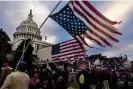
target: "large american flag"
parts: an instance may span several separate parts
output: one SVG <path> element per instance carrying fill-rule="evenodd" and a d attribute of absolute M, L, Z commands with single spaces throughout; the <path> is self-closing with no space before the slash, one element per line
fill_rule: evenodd
<path fill-rule="evenodd" d="M 52 60 L 53 62 L 60 61 L 64 61 L 68 60 L 71 61 L 75 61 L 75 59 L 79 57 L 80 58 L 84 58 L 85 53 L 85 49 L 83 48 L 82 44 L 79 44 L 79 42 L 77 40 L 73 39 L 57 44 L 53 45 L 52 48 Z"/>
<path fill-rule="evenodd" d="M 66 6 L 57 13 L 54 14 L 50 16 L 50 17 L 54 20 L 65 29 L 77 40 L 81 43 L 85 44 L 85 45 L 89 46 L 85 39 L 83 38 L 86 38 L 99 45 L 103 47 L 107 46 L 106 45 L 111 47 L 114 46 L 110 43 L 113 42 L 111 41 L 118 42 L 120 41 L 114 37 L 114 34 L 122 35 L 122 33 L 117 30 L 114 26 L 111 25 L 119 24 L 121 22 L 112 21 L 107 18 L 104 16 L 98 11 L 87 1 L 70 1 Z"/>

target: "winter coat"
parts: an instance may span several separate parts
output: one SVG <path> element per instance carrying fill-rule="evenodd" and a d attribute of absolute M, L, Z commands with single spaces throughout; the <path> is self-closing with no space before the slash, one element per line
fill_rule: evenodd
<path fill-rule="evenodd" d="M 89 89 L 89 85 L 90 83 L 89 78 L 90 80 L 90 74 L 87 72 L 89 71 L 83 70 L 81 71 L 76 75 L 76 79 L 80 87 L 80 89 Z M 84 84 L 81 84 L 80 81 L 80 76 L 83 75 L 84 77 Z"/>
<path fill-rule="evenodd" d="M 14 72 L 7 76 L 6 80 L 4 82 L 3 87 L 2 85 L 1 89 L 28 89 L 29 85 L 30 79 L 28 75 L 26 73 L 17 71 L 18 72 Z"/>
<path fill-rule="evenodd" d="M 58 71 L 56 75 L 55 81 L 56 79 L 55 85 L 55 89 L 66 89 L 67 87 L 67 83 L 68 81 L 67 76 L 65 71 Z"/>

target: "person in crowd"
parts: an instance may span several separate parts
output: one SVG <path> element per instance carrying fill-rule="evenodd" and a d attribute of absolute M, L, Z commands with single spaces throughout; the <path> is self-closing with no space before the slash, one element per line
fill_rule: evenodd
<path fill-rule="evenodd" d="M 55 89 L 67 89 L 67 85 L 68 81 L 66 74 L 66 73 L 63 66 L 60 66 L 58 72 L 57 70 L 55 81 L 56 81 L 55 84 Z"/>
<path fill-rule="evenodd" d="M 53 72 L 53 81 L 54 87 L 56 85 L 58 76 L 57 74 L 58 70 L 56 67 L 54 74 Z"/>
<path fill-rule="evenodd" d="M 129 72 L 125 71 L 125 76 L 123 89 L 128 89 L 128 80 L 129 78 L 128 73 Z"/>
<path fill-rule="evenodd" d="M 39 77 L 39 76 L 36 72 L 34 75 L 34 78 L 31 78 L 30 83 L 30 89 L 40 89 L 41 87 L 41 83 Z"/>
<path fill-rule="evenodd" d="M 29 74 L 31 76 L 29 77 L 34 77 L 34 74 L 38 73 L 39 74 L 37 69 L 35 68 L 31 70 Z"/>
<path fill-rule="evenodd" d="M 90 89 L 90 86 L 89 85 L 91 80 L 89 80 L 90 78 L 90 70 L 88 69 L 83 69 L 83 70 L 79 72 L 76 76 L 76 79 L 79 85 L 80 89 Z"/>
<path fill-rule="evenodd" d="M 69 74 L 68 68 L 68 64 L 66 62 L 64 65 L 64 79 L 67 85 L 68 88 L 68 86 Z"/>
<path fill-rule="evenodd" d="M 43 89 L 53 89 L 53 84 L 52 77 L 52 73 L 48 68 L 47 70 L 47 65 L 43 65 L 42 71 L 41 71 L 40 75 L 40 79 L 42 86 Z"/>
<path fill-rule="evenodd" d="M 96 89 L 103 89 L 103 85 L 102 78 L 102 73 L 103 72 L 99 71 L 97 73 L 97 84 Z"/>
<path fill-rule="evenodd" d="M 112 77 L 111 81 L 112 79 L 111 84 L 111 89 L 117 89 L 117 76 L 115 72 L 116 71 L 112 71 Z"/>
<path fill-rule="evenodd" d="M 95 89 L 98 82 L 96 78 L 96 72 L 97 70 L 96 69 L 92 69 L 89 79 L 90 82 L 89 83 L 90 89 Z"/>
<path fill-rule="evenodd" d="M 47 76 L 46 65 L 43 65 L 41 69 L 40 76 L 40 80 L 42 85 L 44 80 L 45 80 L 45 76 Z"/>
<path fill-rule="evenodd" d="M 103 78 L 101 78 L 103 83 L 103 88 L 106 89 L 110 89 L 111 77 L 108 71 L 106 70 L 108 69 L 105 69 L 101 72 L 103 72 L 101 77 Z"/>
<path fill-rule="evenodd" d="M 133 74 L 132 70 L 130 74 L 131 78 L 132 87 L 133 89 Z"/>
<path fill-rule="evenodd" d="M 7 76 L 11 73 L 11 69 L 8 65 L 8 63 L 4 63 L 3 65 L 5 66 L 2 68 L 2 73 L 0 79 L 0 88 L 2 86 Z"/>
<path fill-rule="evenodd" d="M 30 80 L 29 76 L 25 73 L 25 71 L 27 68 L 27 64 L 24 62 L 20 62 L 18 66 L 18 68 L 16 72 L 13 72 L 7 76 L 5 81 L 4 82 L 4 83 L 1 88 L 2 89 L 28 89 Z"/>

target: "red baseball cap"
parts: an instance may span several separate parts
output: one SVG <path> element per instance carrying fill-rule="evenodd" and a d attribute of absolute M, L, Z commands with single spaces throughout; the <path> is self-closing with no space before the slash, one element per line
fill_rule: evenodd
<path fill-rule="evenodd" d="M 4 65 L 3 63 L 4 67 L 8 67 L 8 63 L 4 63 Z"/>

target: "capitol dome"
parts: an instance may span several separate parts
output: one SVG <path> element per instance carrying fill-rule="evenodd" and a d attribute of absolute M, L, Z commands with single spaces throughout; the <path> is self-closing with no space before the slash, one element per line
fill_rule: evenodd
<path fill-rule="evenodd" d="M 27 19 L 22 22 L 21 22 L 20 26 L 30 26 L 35 28 L 38 29 L 38 26 L 32 18 L 33 16 L 31 12 L 30 13 Z"/>
<path fill-rule="evenodd" d="M 33 19 L 32 11 L 31 9 L 27 19 L 21 22 L 20 24 L 16 29 L 16 31 L 13 35 L 13 41 L 11 42 L 12 46 L 12 50 L 16 51 L 15 50 L 19 47 L 17 46 L 25 39 L 30 39 L 28 38 L 32 39 L 32 45 L 34 49 L 33 52 L 33 54 L 37 55 L 39 54 L 37 54 L 39 50 L 44 48 L 47 47 L 51 46 L 53 44 L 48 43 L 44 41 L 42 41 L 42 36 L 40 35 L 40 31 L 37 24 L 36 23 Z M 39 57 L 45 54 L 42 53 L 38 55 L 40 56 Z"/>
<path fill-rule="evenodd" d="M 38 29 L 38 25 L 36 23 L 33 19 L 32 10 L 30 10 L 30 14 L 29 14 L 27 19 L 21 22 L 21 24 L 17 27 L 16 31 L 13 35 L 13 40 L 15 41 L 23 38 L 26 39 L 31 38 L 32 39 L 34 37 L 33 41 L 34 40 L 40 40 L 41 41 L 42 40 L 42 36 L 40 34 L 40 30 Z M 37 35 L 36 33 L 37 31 Z"/>

